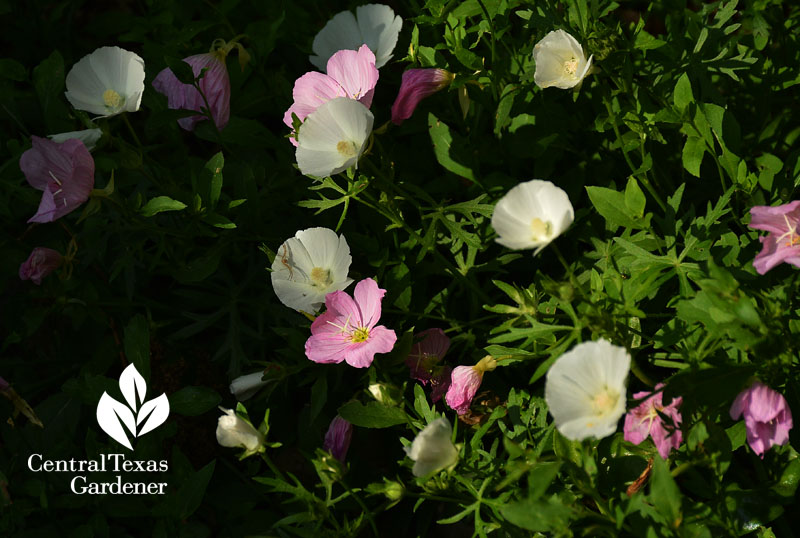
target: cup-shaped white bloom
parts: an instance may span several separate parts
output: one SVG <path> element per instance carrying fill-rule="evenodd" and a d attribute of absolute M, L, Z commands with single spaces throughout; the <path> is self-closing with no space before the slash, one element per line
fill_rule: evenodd
<path fill-rule="evenodd" d="M 283 304 L 293 309 L 314 314 L 323 306 L 327 293 L 343 290 L 353 282 L 348 277 L 348 271 L 352 260 L 346 238 L 327 228 L 317 227 L 296 232 L 295 237 L 286 240 L 279 248 L 272 266 L 271 281 L 276 294 Z"/>
<path fill-rule="evenodd" d="M 580 440 L 591 437 L 602 438 L 615 433 L 620 417 L 625 413 L 626 393 L 626 379 L 629 372 L 631 358 L 625 348 L 614 345 L 603 339 L 597 341 L 581 343 L 557 359 L 547 372 L 545 388 L 545 398 L 559 432 L 570 440 Z"/>
<path fill-rule="evenodd" d="M 257 372 L 237 377 L 231 383 L 229 388 L 231 393 L 235 396 L 238 401 L 245 401 L 251 397 L 262 387 L 269 383 L 268 381 L 261 381 L 265 371 L 259 371 Z"/>
<path fill-rule="evenodd" d="M 533 180 L 516 185 L 497 202 L 492 217 L 492 226 L 498 234 L 496 241 L 502 245 L 514 250 L 535 248 L 534 255 L 567 229 L 574 219 L 574 211 L 566 193 L 551 182 L 542 180 Z"/>
<path fill-rule="evenodd" d="M 242 458 L 256 453 L 262 451 L 264 447 L 264 436 L 248 422 L 242 418 L 233 410 L 220 407 L 220 410 L 227 414 L 219 417 L 216 432 L 217 441 L 221 446 L 234 448 L 239 447 L 245 449 Z"/>
<path fill-rule="evenodd" d="M 574 37 L 563 30 L 558 29 L 549 33 L 533 47 L 533 57 L 536 64 L 534 78 L 535 84 L 541 88 L 554 87 L 565 89 L 573 88 L 581 82 L 591 69 L 592 56 L 587 60 L 581 46 Z"/>
<path fill-rule="evenodd" d="M 297 133 L 296 160 L 301 172 L 306 175 L 326 177 L 336 174 L 356 165 L 364 149 L 372 130 L 374 118 L 371 112 L 360 102 L 346 97 L 338 97 L 320 105 L 314 112 L 307 116 Z"/>
<path fill-rule="evenodd" d="M 429 424 L 419 432 L 410 447 L 403 448 L 409 457 L 415 462 L 411 472 L 418 477 L 425 476 L 437 471 L 447 468 L 455 464 L 458 459 L 458 450 L 451 441 L 452 427 L 446 419 L 440 417 Z"/>
<path fill-rule="evenodd" d="M 343 11 L 334 16 L 316 36 L 312 45 L 312 49 L 315 54 L 309 57 L 311 63 L 324 72 L 329 58 L 338 51 L 344 49 L 357 50 L 362 44 L 366 44 L 374 54 L 376 58 L 375 66 L 379 68 L 386 64 L 391 58 L 402 26 L 402 19 L 388 6 L 380 4 L 369 4 L 357 7 L 355 17 L 351 11 Z"/>
<path fill-rule="evenodd" d="M 112 116 L 124 112 L 133 112 L 138 111 L 144 89 L 145 68 L 143 59 L 133 52 L 114 46 L 115 47 L 102 47 L 85 56 L 74 65 L 67 75 L 65 96 L 76 109 L 83 110 L 102 117 Z"/>
<path fill-rule="evenodd" d="M 102 136 L 102 130 L 98 128 L 94 128 L 92 129 L 86 129 L 78 131 L 74 131 L 48 135 L 48 138 L 57 143 L 62 143 L 70 139 L 79 139 L 86 147 L 90 151 L 94 149 L 97 143 Z"/>

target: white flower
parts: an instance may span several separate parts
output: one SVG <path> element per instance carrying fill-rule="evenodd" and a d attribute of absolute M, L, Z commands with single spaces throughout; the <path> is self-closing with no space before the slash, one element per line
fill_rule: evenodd
<path fill-rule="evenodd" d="M 144 81 L 145 75 L 144 62 L 138 54 L 116 47 L 101 47 L 77 62 L 67 74 L 65 95 L 74 108 L 92 113 L 102 117 L 112 116 L 124 112 L 133 112 L 138 111 L 144 89 Z"/>
<path fill-rule="evenodd" d="M 92 129 L 86 129 L 78 131 L 66 132 L 52 135 L 48 135 L 48 138 L 57 143 L 62 143 L 70 139 L 77 139 L 84 143 L 87 149 L 91 151 L 96 145 L 99 140 L 102 136 L 102 130 L 98 128 L 94 128 Z"/>
<path fill-rule="evenodd" d="M 388 6 L 380 4 L 369 4 L 357 7 L 355 16 L 349 11 L 343 11 L 334 16 L 316 36 L 312 45 L 312 49 L 315 54 L 309 57 L 310 62 L 323 72 L 325 72 L 328 59 L 337 52 L 344 49 L 357 50 L 362 44 L 366 44 L 372 51 L 376 58 L 376 67 L 380 68 L 391 59 L 402 25 L 402 19 Z"/>
<path fill-rule="evenodd" d="M 344 97 L 339 97 L 324 103 L 308 116 L 298 130 L 297 139 L 296 160 L 301 172 L 305 175 L 326 177 L 336 174 L 356 165 L 372 130 L 374 116 L 361 102 Z"/>
<path fill-rule="evenodd" d="M 415 463 L 412 469 L 414 476 L 421 477 L 454 465 L 458 459 L 458 450 L 451 441 L 452 427 L 446 419 L 440 417 L 429 424 L 419 432 L 410 447 L 404 447 L 406 453 Z"/>
<path fill-rule="evenodd" d="M 516 185 L 497 202 L 492 217 L 492 226 L 498 234 L 497 242 L 511 249 L 524 249 L 535 248 L 534 255 L 567 229 L 574 219 L 574 211 L 566 193 L 549 181 L 539 180 L 533 180 Z"/>
<path fill-rule="evenodd" d="M 227 414 L 219 417 L 216 432 L 217 441 L 221 446 L 234 448 L 238 447 L 246 449 L 241 458 L 254 454 L 263 450 L 264 436 L 249 423 L 236 414 L 233 409 L 219 408 Z"/>
<path fill-rule="evenodd" d="M 235 396 L 238 401 L 245 401 L 251 397 L 262 387 L 269 383 L 266 381 L 261 381 L 265 371 L 259 371 L 254 373 L 237 377 L 230 383 L 230 392 Z"/>
<path fill-rule="evenodd" d="M 591 67 L 592 56 L 587 60 L 581 46 L 574 37 L 560 29 L 549 33 L 533 47 L 533 57 L 536 64 L 534 79 L 537 86 L 544 88 L 554 86 L 561 89 L 573 88 L 580 83 L 588 73 Z"/>
<path fill-rule="evenodd" d="M 327 228 L 317 227 L 296 232 L 295 237 L 286 240 L 278 250 L 272 266 L 271 281 L 276 294 L 283 304 L 296 310 L 315 314 L 323 305 L 327 294 L 336 291 L 343 290 L 353 282 L 348 277 L 348 271 L 352 260 L 349 247 L 343 235 L 338 236 L 334 231 Z"/>
<path fill-rule="evenodd" d="M 545 388 L 545 398 L 559 432 L 570 440 L 580 440 L 590 437 L 603 438 L 616 432 L 618 420 L 625 413 L 626 393 L 626 379 L 630 366 L 630 356 L 625 348 L 614 345 L 603 339 L 597 341 L 581 343 L 557 359 L 547 372 Z"/>

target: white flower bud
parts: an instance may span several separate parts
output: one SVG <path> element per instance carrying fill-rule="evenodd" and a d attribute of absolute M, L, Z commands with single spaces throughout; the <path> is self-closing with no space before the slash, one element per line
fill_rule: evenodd
<path fill-rule="evenodd" d="M 438 418 L 421 430 L 410 446 L 404 449 L 409 457 L 415 461 L 412 472 L 417 477 L 425 476 L 453 465 L 458 461 L 458 450 L 451 440 L 452 428 L 449 422 L 444 418 Z"/>
<path fill-rule="evenodd" d="M 233 409 L 220 408 L 226 415 L 219 417 L 216 432 L 217 441 L 222 446 L 235 448 L 240 447 L 246 449 L 242 456 L 245 457 L 254 454 L 263 450 L 264 437 L 248 422 L 237 415 Z"/>

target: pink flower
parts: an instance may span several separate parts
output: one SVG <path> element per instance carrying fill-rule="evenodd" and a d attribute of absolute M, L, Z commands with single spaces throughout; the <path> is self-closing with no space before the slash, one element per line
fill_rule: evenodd
<path fill-rule="evenodd" d="M 657 392 L 642 391 L 634 394 L 634 399 L 648 398 L 635 408 L 630 410 L 625 417 L 624 428 L 624 439 L 634 444 L 641 444 L 649 435 L 653 440 L 661 457 L 666 460 L 672 448 L 678 449 L 682 441 L 682 433 L 679 428 L 683 418 L 677 408 L 682 404 L 682 397 L 674 398 L 668 406 L 662 405 L 662 393 L 663 383 L 658 383 L 655 388 Z M 674 428 L 665 428 L 661 415 L 669 416 Z"/>
<path fill-rule="evenodd" d="M 353 429 L 353 425 L 341 417 L 337 415 L 331 422 L 324 439 L 323 449 L 331 453 L 337 459 L 341 462 L 345 461 L 346 455 L 350 445 Z"/>
<path fill-rule="evenodd" d="M 735 420 L 744 415 L 748 443 L 755 453 L 763 459 L 765 452 L 775 445 L 785 445 L 789 439 L 789 432 L 793 425 L 791 412 L 785 399 L 782 395 L 760 382 L 756 381 L 736 397 L 730 409 L 730 417 Z"/>
<path fill-rule="evenodd" d="M 87 200 L 94 185 L 94 161 L 86 147 L 80 140 L 72 139 L 57 143 L 45 138 L 32 136 L 32 149 L 25 151 L 20 159 L 20 167 L 30 185 L 44 192 L 37 213 L 27 222 L 51 222 L 71 212 Z"/>
<path fill-rule="evenodd" d="M 759 274 L 763 274 L 782 262 L 786 262 L 796 266 L 800 267 L 800 234 L 797 229 L 800 224 L 800 200 L 777 206 L 755 206 L 751 208 L 751 222 L 747 225 L 751 228 L 768 231 L 769 235 L 759 238 L 763 246 L 763 250 L 754 258 L 753 264 Z"/>
<path fill-rule="evenodd" d="M 450 385 L 445 396 L 446 403 L 460 415 L 466 414 L 469 410 L 473 399 L 482 382 L 484 372 L 494 370 L 496 366 L 496 361 L 492 356 L 487 356 L 482 359 L 474 366 L 459 366 L 452 370 Z"/>
<path fill-rule="evenodd" d="M 398 125 L 410 117 L 421 100 L 435 93 L 448 86 L 453 80 L 455 75 L 443 69 L 433 68 L 425 69 L 410 69 L 405 71 L 402 76 L 401 86 L 397 97 L 392 107 L 392 121 Z"/>
<path fill-rule="evenodd" d="M 283 121 L 288 127 L 293 128 L 293 113 L 302 121 L 324 103 L 338 97 L 345 97 L 359 101 L 368 108 L 370 108 L 379 75 L 378 70 L 375 66 L 375 56 L 367 45 L 363 45 L 357 50 L 340 50 L 327 61 L 327 74 L 310 71 L 296 80 L 293 91 L 294 104 L 285 112 Z M 292 143 L 296 145 L 296 140 L 291 138 Z"/>
<path fill-rule="evenodd" d="M 396 333 L 383 326 L 377 326 L 381 313 L 381 302 L 386 290 L 380 289 L 373 279 L 368 278 L 361 281 L 356 285 L 353 299 L 346 292 L 338 291 L 327 294 L 325 301 L 327 310 L 315 319 L 311 326 L 311 335 L 305 345 L 305 353 L 310 360 L 320 363 L 339 363 L 344 360 L 351 366 L 361 368 L 370 366 L 376 353 L 386 353 L 392 350 L 396 341 Z"/>
<path fill-rule="evenodd" d="M 194 76 L 198 77 L 204 68 L 207 68 L 204 75 L 198 82 L 199 86 L 206 98 L 212 117 L 218 129 L 222 129 L 228 124 L 230 113 L 230 98 L 231 92 L 229 76 L 225 62 L 225 52 L 223 48 L 213 52 L 194 55 L 184 59 L 192 68 Z M 191 110 L 199 112 L 206 108 L 206 104 L 201 94 L 193 85 L 181 83 L 169 68 L 165 68 L 155 78 L 152 83 L 155 90 L 167 96 L 169 108 Z M 196 115 L 179 119 L 178 123 L 185 130 L 192 131 L 197 123 L 207 117 L 200 115 Z"/>
<path fill-rule="evenodd" d="M 452 369 L 448 366 L 439 364 L 449 348 L 450 340 L 441 329 L 433 328 L 418 333 L 415 338 L 420 340 L 413 345 L 411 351 L 405 361 L 410 370 L 410 377 L 419 381 L 425 386 L 430 380 L 432 388 L 431 398 L 434 403 L 441 399 L 449 387 Z"/>
<path fill-rule="evenodd" d="M 62 255 L 55 250 L 43 247 L 35 247 L 26 261 L 21 264 L 19 270 L 19 276 L 21 280 L 30 280 L 39 286 L 43 278 L 51 273 L 58 268 L 62 261 Z"/>

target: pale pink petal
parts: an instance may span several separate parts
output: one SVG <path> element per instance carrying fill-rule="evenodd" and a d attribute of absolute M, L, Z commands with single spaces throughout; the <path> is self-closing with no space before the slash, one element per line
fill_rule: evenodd
<path fill-rule="evenodd" d="M 347 97 L 358 100 L 367 107 L 371 106 L 373 92 L 380 74 L 375 66 L 375 56 L 367 45 L 362 45 L 357 51 L 349 50 L 340 50 L 329 59 L 327 65 L 327 74 L 335 80 L 343 89 Z"/>
<path fill-rule="evenodd" d="M 356 286 L 354 292 L 354 297 L 360 311 L 361 316 L 360 319 L 363 324 L 359 326 L 371 328 L 375 326 L 379 320 L 381 315 L 381 301 L 387 290 L 379 288 L 376 282 L 370 277 L 359 282 Z"/>
<path fill-rule="evenodd" d="M 748 227 L 780 234 L 784 233 L 787 229 L 787 219 L 794 220 L 800 219 L 800 201 L 794 201 L 789 203 L 778 206 L 754 206 L 750 209 L 751 219 Z"/>
<path fill-rule="evenodd" d="M 345 336 L 327 333 L 320 333 L 309 337 L 305 344 L 305 353 L 308 359 L 318 363 L 340 363 L 345 359 L 349 343 Z"/>
<path fill-rule="evenodd" d="M 394 331 L 381 326 L 370 328 L 368 338 L 365 342 L 354 343 L 349 346 L 346 353 L 346 360 L 351 366 L 361 368 L 370 366 L 374 359 L 375 353 L 387 353 L 392 350 L 396 341 L 396 335 Z"/>
<path fill-rule="evenodd" d="M 294 102 L 284 115 L 284 122 L 289 128 L 293 127 L 292 112 L 302 121 L 324 103 L 337 97 L 347 97 L 348 95 L 338 82 L 329 76 L 318 72 L 308 72 L 295 81 L 293 92 Z"/>
<path fill-rule="evenodd" d="M 356 303 L 346 292 L 340 291 L 336 291 L 326 295 L 326 308 L 337 315 L 337 319 L 332 321 L 338 325 L 340 329 L 349 332 L 356 328 L 365 327 L 362 320 L 361 311 Z M 312 323 L 312 333 L 314 329 L 314 325 Z"/>
<path fill-rule="evenodd" d="M 451 383 L 445 396 L 446 403 L 460 415 L 467 413 L 475 395 L 482 382 L 483 373 L 470 366 L 459 366 L 452 370 L 451 379 Z"/>

